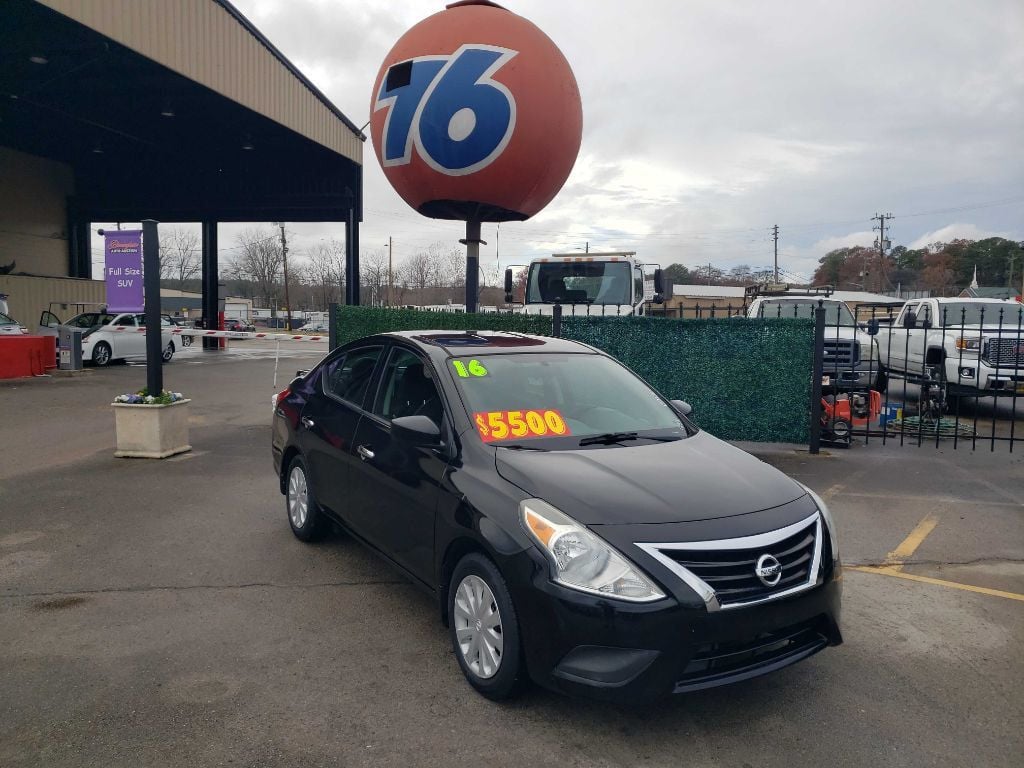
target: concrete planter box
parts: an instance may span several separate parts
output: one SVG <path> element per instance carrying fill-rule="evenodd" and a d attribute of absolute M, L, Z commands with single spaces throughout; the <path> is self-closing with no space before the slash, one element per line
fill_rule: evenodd
<path fill-rule="evenodd" d="M 116 439 L 115 457 L 164 458 L 191 450 L 188 434 L 189 400 L 185 399 L 168 405 L 154 405 L 119 403 L 112 403 L 115 413 Z"/>

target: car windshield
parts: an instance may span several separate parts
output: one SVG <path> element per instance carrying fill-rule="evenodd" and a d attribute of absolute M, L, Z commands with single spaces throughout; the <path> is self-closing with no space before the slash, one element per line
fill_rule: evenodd
<path fill-rule="evenodd" d="M 644 382 L 614 360 L 602 355 L 579 353 L 562 354 L 526 353 L 451 358 L 448 362 L 450 371 L 460 390 L 464 404 L 482 439 L 497 444 L 517 444 L 529 439 L 571 437 L 573 440 L 544 441 L 546 447 L 576 448 L 581 437 L 623 433 L 667 439 L 685 437 L 689 434 L 686 426 L 672 408 Z"/>
<path fill-rule="evenodd" d="M 89 313 L 82 313 L 70 319 L 66 324 L 68 326 L 87 329 L 109 324 L 113 321 L 116 315 L 109 313 L 95 312 Z"/>
<path fill-rule="evenodd" d="M 1024 325 L 1024 319 L 1021 315 L 1024 311 L 1024 305 L 1001 302 L 953 302 L 940 304 L 939 310 L 945 327 L 953 327 L 977 325 L 992 327 L 1000 326 L 1014 328 Z"/>
<path fill-rule="evenodd" d="M 818 299 L 807 298 L 803 299 L 773 299 L 762 302 L 758 312 L 758 317 L 771 319 L 782 318 L 798 318 L 813 319 L 815 310 L 818 305 Z M 825 310 L 825 322 L 827 326 L 844 326 L 851 327 L 855 325 L 854 317 L 845 303 L 833 300 L 826 300 L 822 302 Z"/>
<path fill-rule="evenodd" d="M 631 303 L 630 294 L 631 279 L 629 262 L 562 262 L 537 262 L 530 267 L 526 299 L 526 303 L 586 303 L 627 305 Z"/>
<path fill-rule="evenodd" d="M 13 319 L 8 316 L 4 314 L 0 313 L 0 325 L 12 325 L 17 324 Z"/>

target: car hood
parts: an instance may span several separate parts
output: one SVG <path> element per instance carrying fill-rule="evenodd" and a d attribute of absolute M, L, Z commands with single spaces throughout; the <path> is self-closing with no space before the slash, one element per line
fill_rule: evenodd
<path fill-rule="evenodd" d="M 745 514 L 782 505 L 806 495 L 804 489 L 789 477 L 764 462 L 703 432 L 688 438 L 666 443 L 616 446 L 583 450 L 539 452 L 496 448 L 497 473 L 532 496 L 544 500 L 586 525 L 688 522 Z"/>

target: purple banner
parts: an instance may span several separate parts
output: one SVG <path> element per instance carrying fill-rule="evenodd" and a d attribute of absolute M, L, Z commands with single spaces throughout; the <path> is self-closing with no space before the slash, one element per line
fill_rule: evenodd
<path fill-rule="evenodd" d="M 107 306 L 109 312 L 141 312 L 144 308 L 143 277 L 142 270 L 142 230 L 105 231 L 105 254 Z"/>

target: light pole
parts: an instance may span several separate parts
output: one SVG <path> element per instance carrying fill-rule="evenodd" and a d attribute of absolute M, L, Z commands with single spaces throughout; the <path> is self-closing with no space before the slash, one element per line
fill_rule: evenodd
<path fill-rule="evenodd" d="M 393 278 L 392 257 L 393 245 L 392 238 L 390 235 L 387 246 L 388 250 L 388 277 L 387 300 L 387 306 L 391 308 L 393 301 L 393 292 L 392 288 L 393 284 Z"/>

